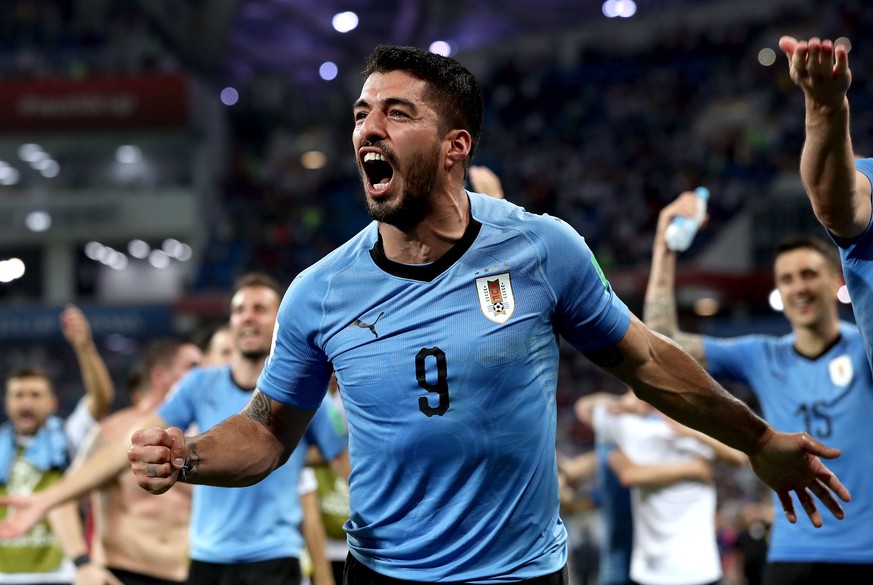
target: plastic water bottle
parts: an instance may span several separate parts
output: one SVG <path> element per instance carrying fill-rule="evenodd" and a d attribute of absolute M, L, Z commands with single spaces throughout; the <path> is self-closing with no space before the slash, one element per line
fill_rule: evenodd
<path fill-rule="evenodd" d="M 687 250 L 690 246 L 706 214 L 707 204 L 710 194 L 709 190 L 704 187 L 698 187 L 694 190 L 697 197 L 697 209 L 693 216 L 675 216 L 665 231 L 665 240 L 668 248 L 673 251 L 681 252 Z"/>

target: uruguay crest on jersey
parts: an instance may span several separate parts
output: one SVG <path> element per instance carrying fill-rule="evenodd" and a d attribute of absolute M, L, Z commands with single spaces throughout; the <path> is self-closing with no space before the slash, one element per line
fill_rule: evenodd
<path fill-rule="evenodd" d="M 514 311 L 516 304 L 512 289 L 510 276 L 509 272 L 495 275 L 477 278 L 475 284 L 481 310 L 485 317 L 498 324 L 503 324 L 510 318 Z"/>
<path fill-rule="evenodd" d="M 830 361 L 828 367 L 831 380 L 837 387 L 844 387 L 848 386 L 852 379 L 854 374 L 851 358 L 847 355 L 842 355 Z"/>

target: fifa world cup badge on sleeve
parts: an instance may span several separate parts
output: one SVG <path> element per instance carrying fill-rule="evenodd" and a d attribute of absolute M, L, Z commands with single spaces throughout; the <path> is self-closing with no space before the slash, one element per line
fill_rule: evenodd
<path fill-rule="evenodd" d="M 516 304 L 512 289 L 510 276 L 509 272 L 481 277 L 476 279 L 475 284 L 481 310 L 485 317 L 498 324 L 503 324 L 512 316 Z"/>

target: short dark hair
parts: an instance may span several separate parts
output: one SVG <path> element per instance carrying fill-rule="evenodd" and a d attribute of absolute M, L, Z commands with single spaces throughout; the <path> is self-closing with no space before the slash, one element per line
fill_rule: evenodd
<path fill-rule="evenodd" d="M 133 396 L 138 392 L 148 387 L 148 377 L 142 361 L 140 360 L 134 364 L 128 372 L 125 381 L 125 389 L 128 396 Z"/>
<path fill-rule="evenodd" d="M 185 340 L 176 338 L 161 338 L 152 341 L 145 347 L 140 356 L 140 364 L 142 368 L 143 374 L 147 376 L 149 371 L 154 367 L 159 365 L 166 367 L 172 363 L 181 347 L 191 342 Z"/>
<path fill-rule="evenodd" d="M 267 274 L 262 272 L 249 272 L 241 276 L 235 281 L 234 292 L 235 293 L 244 288 L 251 287 L 264 287 L 273 290 L 281 298 L 282 292 L 278 283 L 274 278 Z"/>
<path fill-rule="evenodd" d="M 8 386 L 9 381 L 24 378 L 41 378 L 46 380 L 54 392 L 51 378 L 45 370 L 36 366 L 23 366 L 13 369 L 6 377 L 5 381 Z"/>
<path fill-rule="evenodd" d="M 823 239 L 811 236 L 798 236 L 782 240 L 776 247 L 774 256 L 776 258 L 785 253 L 800 249 L 810 249 L 822 255 L 834 271 L 841 274 L 841 264 L 839 254 L 835 245 L 827 243 Z"/>
<path fill-rule="evenodd" d="M 441 115 L 444 126 L 443 131 L 454 128 L 466 129 L 473 138 L 470 151 L 464 163 L 465 170 L 469 169 L 475 150 L 481 138 L 484 114 L 484 99 L 480 86 L 471 72 L 454 59 L 409 46 L 380 45 L 369 55 L 363 74 L 365 78 L 375 73 L 387 73 L 393 71 L 402 71 L 428 83 L 429 88 L 427 96 Z"/>

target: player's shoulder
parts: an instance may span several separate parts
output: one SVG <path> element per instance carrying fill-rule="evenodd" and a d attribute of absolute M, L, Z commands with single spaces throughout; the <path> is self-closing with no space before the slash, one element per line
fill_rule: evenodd
<path fill-rule="evenodd" d="M 560 218 L 546 214 L 531 213 L 524 208 L 509 201 L 497 199 L 479 193 L 469 192 L 472 216 L 483 225 L 492 227 L 504 233 L 515 231 L 526 234 L 530 239 L 545 241 L 559 241 L 571 238 L 579 238 L 579 235 L 574 228 Z"/>
<path fill-rule="evenodd" d="M 195 366 L 185 373 L 176 384 L 172 392 L 174 393 L 180 390 L 190 391 L 201 393 L 205 389 L 214 387 L 225 378 L 230 379 L 229 371 L 231 365 L 207 365 L 205 366 Z"/>
<path fill-rule="evenodd" d="M 320 296 L 329 285 L 331 278 L 360 262 L 362 258 L 369 255 L 370 251 L 378 240 L 378 231 L 377 224 L 374 220 L 349 240 L 298 274 L 291 283 L 287 294 L 299 295 L 305 293 L 316 297 Z"/>

